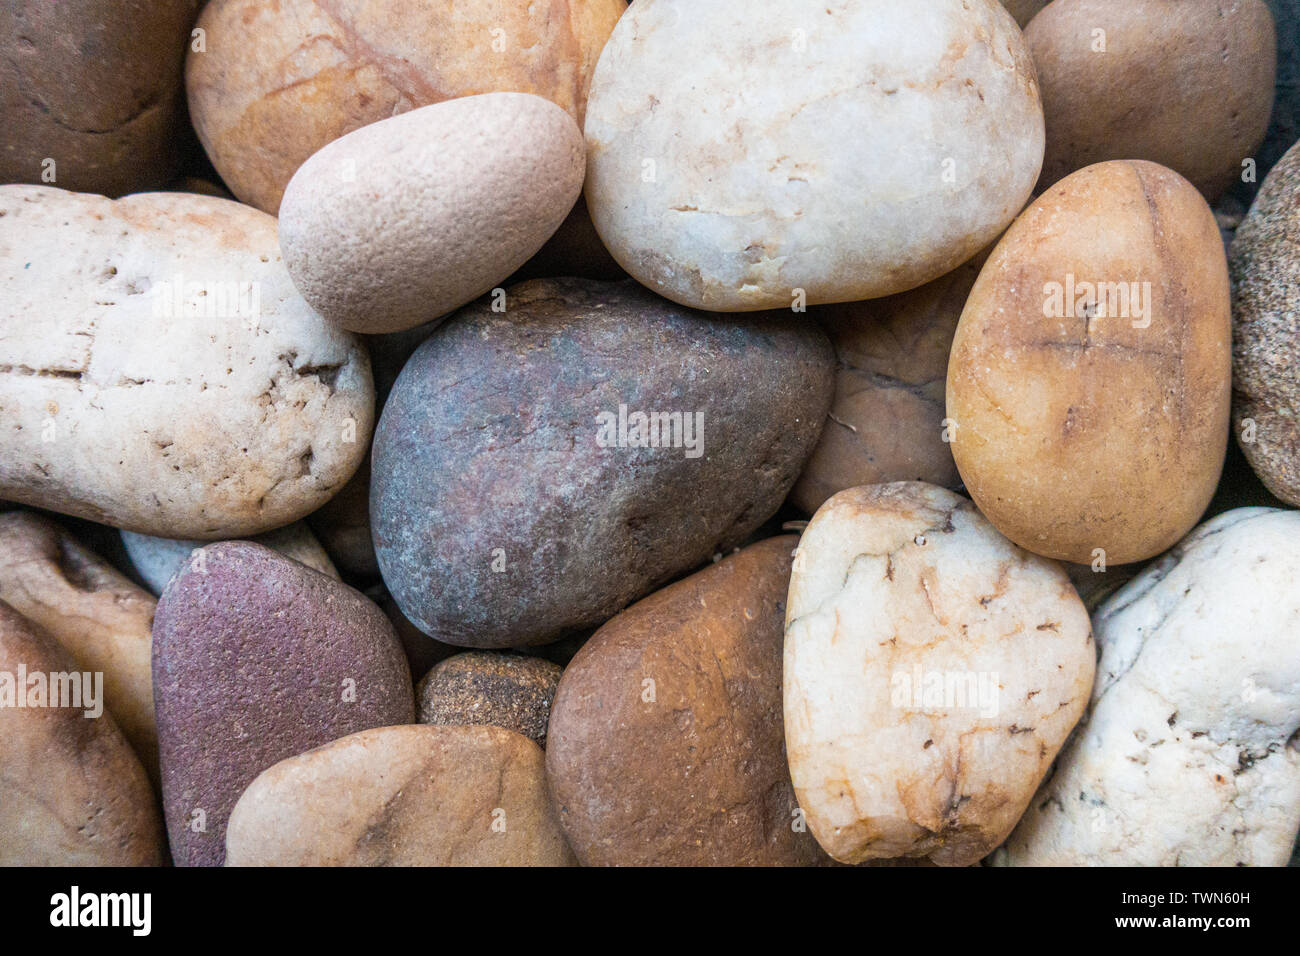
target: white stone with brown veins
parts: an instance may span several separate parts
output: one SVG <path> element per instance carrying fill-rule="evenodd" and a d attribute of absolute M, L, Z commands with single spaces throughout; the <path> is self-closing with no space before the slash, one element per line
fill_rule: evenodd
<path fill-rule="evenodd" d="M 1286 865 L 1300 822 L 1300 593 L 1300 512 L 1245 507 L 1227 512 L 1204 524 L 1098 609 L 1094 622 L 1100 652 L 1099 674 L 1087 717 L 995 863 L 1010 865 Z"/>
<path fill-rule="evenodd" d="M 1096 664 L 1087 611 L 1058 564 L 1026 552 L 999 535 L 967 499 L 930 484 L 906 482 L 849 489 L 833 497 L 818 511 L 801 538 L 789 591 L 784 666 L 784 717 L 791 777 L 810 830 L 829 854 L 844 863 L 895 857 L 926 857 L 940 865 L 972 865 L 1009 835 L 1087 702 Z"/>

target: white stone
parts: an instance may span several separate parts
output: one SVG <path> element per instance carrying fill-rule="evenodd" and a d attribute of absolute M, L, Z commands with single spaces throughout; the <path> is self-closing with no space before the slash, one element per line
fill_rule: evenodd
<path fill-rule="evenodd" d="M 827 852 L 843 863 L 904 856 L 925 857 L 940 865 L 972 865 L 997 846 L 1012 830 L 1086 703 L 1096 663 L 1087 612 L 1059 565 L 1019 549 L 997 533 L 968 500 L 937 486 L 908 482 L 849 489 L 828 500 L 809 523 L 796 554 L 787 610 L 784 682 L 785 732 L 792 780 L 810 829 Z"/>
<path fill-rule="evenodd" d="M 996 0 L 659 0 L 633 4 L 615 27 L 596 68 L 586 116 L 588 206 L 599 234 L 613 255 L 637 280 L 678 303 L 726 312 L 791 307 L 799 288 L 809 304 L 861 300 L 903 291 L 947 273 L 993 240 L 1023 207 L 1039 174 L 1044 148 L 1044 122 L 1034 68 L 1018 26 Z"/>
<path fill-rule="evenodd" d="M 1094 621 L 1101 657 L 1090 709 L 1048 780 L 995 862 L 1011 865 L 1280 866 L 1288 862 L 1300 822 L 1300 616 L 1300 512 L 1243 507 L 1209 520 L 1100 607 Z"/>

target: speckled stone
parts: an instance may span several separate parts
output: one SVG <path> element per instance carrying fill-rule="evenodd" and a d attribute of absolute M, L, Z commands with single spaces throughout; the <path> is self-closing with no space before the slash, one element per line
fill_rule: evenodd
<path fill-rule="evenodd" d="M 453 656 L 435 665 L 416 687 L 418 723 L 435 725 L 491 725 L 518 732 L 545 748 L 551 706 L 562 671 L 562 667 L 540 658 L 493 652 L 469 652 Z"/>
<path fill-rule="evenodd" d="M 1292 147 L 1267 176 L 1251 209 L 1237 229 L 1230 250 L 1229 263 L 1233 284 L 1233 429 L 1241 449 L 1269 491 L 1288 504 L 1300 505 L 1300 334 L 1300 143 Z"/>
<path fill-rule="evenodd" d="M 160 601 L 154 625 L 153 671 L 162 769 L 164 806 L 174 859 L 178 865 L 220 865 L 225 857 L 225 824 L 238 795 L 261 771 L 285 758 L 369 727 L 412 723 L 414 712 L 412 681 L 403 651 L 389 621 L 374 604 L 350 587 L 255 543 L 236 541 L 206 546 L 169 584 Z M 195 830 L 195 810 L 203 812 L 203 830 Z"/>

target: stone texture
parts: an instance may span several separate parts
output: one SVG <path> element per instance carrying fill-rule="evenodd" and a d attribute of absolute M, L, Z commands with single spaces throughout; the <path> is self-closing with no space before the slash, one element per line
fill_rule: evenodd
<path fill-rule="evenodd" d="M 178 142 L 184 127 L 182 68 L 190 28 L 200 4 L 197 0 L 15 0 L 0 6 L 0 183 L 49 183 L 68 189 L 114 196 L 161 186 L 171 178 L 179 162 Z"/>
<path fill-rule="evenodd" d="M 967 302 L 952 345 L 946 396 L 948 416 L 955 424 L 951 450 L 971 498 L 1004 536 L 1037 554 L 1089 565 L 1101 549 L 1109 566 L 1143 560 L 1170 548 L 1197 522 L 1212 498 L 1225 456 L 1230 398 L 1231 324 L 1227 268 L 1215 219 L 1200 194 L 1179 175 L 1152 163 L 1117 161 L 1090 166 L 1057 183 L 1025 211 L 993 250 Z"/>
<path fill-rule="evenodd" d="M 921 856 L 941 865 L 972 865 L 999 845 L 1012 830 L 1086 704 L 1096 662 L 1087 613 L 1061 567 L 1008 543 L 964 497 L 920 483 L 894 483 L 844 491 L 823 505 L 801 537 L 790 584 L 784 660 L 784 719 L 791 778 L 811 831 L 829 854 L 844 862 Z"/>
<path fill-rule="evenodd" d="M 813 315 L 828 333 L 838 359 L 835 397 L 819 443 L 791 493 L 790 502 L 810 515 L 832 495 L 852 487 L 903 480 L 917 480 L 954 488 L 961 483 L 943 428 L 945 382 L 952 339 L 966 299 L 979 273 L 980 257 L 915 290 L 874 300 L 815 308 Z"/>
<path fill-rule="evenodd" d="M 593 79 L 585 132 L 588 150 L 586 197 L 596 228 L 612 255 L 635 279 L 682 305 L 730 312 L 789 307 L 802 289 L 808 304 L 854 301 L 905 291 L 947 273 L 995 239 L 1027 201 L 1041 167 L 1044 131 L 1035 72 L 1020 30 L 995 0 L 931 0 L 924 4 L 879 0 L 715 0 L 659 0 L 633 4 L 614 30 Z"/>
<path fill-rule="evenodd" d="M 529 738 L 544 749 L 552 703 L 562 671 L 560 666 L 536 657 L 490 652 L 469 652 L 452 656 L 435 665 L 418 683 L 416 689 L 417 719 L 420 724 L 441 725 L 487 725 L 501 727 Z"/>
<path fill-rule="evenodd" d="M 155 618 L 153 671 L 162 769 L 164 806 L 173 855 L 177 865 L 220 865 L 224 859 L 226 820 L 241 792 L 258 774 L 279 761 L 365 728 L 412 723 L 414 712 L 412 685 L 406 661 L 391 625 L 376 606 L 350 587 L 251 542 L 224 542 L 205 547 L 166 588 Z M 202 812 L 203 830 L 195 829 L 196 811 Z"/>
<path fill-rule="evenodd" d="M 260 0 L 211 0 L 204 9 L 198 25 L 207 31 L 208 52 L 187 57 L 186 80 L 191 115 L 197 132 L 222 179 L 241 200 L 274 215 L 290 177 L 311 154 L 344 134 L 400 113 L 466 95 L 497 91 L 529 92 L 557 102 L 582 125 L 591 73 L 607 37 L 626 6 L 625 0 L 536 0 L 527 4 L 474 0 L 439 5 L 413 4 L 408 0 L 282 0 L 271 6 Z"/>
<path fill-rule="evenodd" d="M 1289 860 L 1300 822 L 1300 655 L 1295 638 L 1300 602 L 1294 586 L 1300 571 L 1300 513 L 1251 507 L 1228 512 L 1203 525 L 1103 605 L 1093 619 L 1101 656 L 1088 714 L 996 861 L 1016 865 L 1089 866 L 1283 866 Z"/>
<path fill-rule="evenodd" d="M 1041 190 L 1072 172 L 1105 160 L 1140 159 L 1158 163 L 1178 171 L 1213 201 L 1243 174 L 1243 161 L 1253 156 L 1268 129 L 1276 64 L 1276 40 L 1272 18 L 1263 0 L 1238 0 L 1227 5 L 1217 0 L 1072 0 L 1048 5 L 1026 28 L 1025 37 L 1037 68 L 1047 132 Z M 1097 30 L 1105 31 L 1105 52 L 1095 50 Z"/>
<path fill-rule="evenodd" d="M 87 719 L 84 707 L 4 707 L 0 707 L 0 866 L 148 866 L 162 863 L 164 840 L 156 799 L 140 762 L 107 713 Z M 17 684 L 20 666 L 28 676 L 78 672 L 81 666 L 57 642 L 0 600 L 0 672 Z"/>
<path fill-rule="evenodd" d="M 343 328 L 367 334 L 408 330 L 445 315 L 497 287 L 541 248 L 565 219 L 581 190 L 585 161 L 582 133 L 570 115 L 551 101 L 525 93 L 500 92 L 459 98 L 408 112 L 353 131 L 319 150 L 298 169 L 287 187 L 279 211 L 280 245 L 294 284 L 316 311 Z"/>
<path fill-rule="evenodd" d="M 151 675 L 151 630 L 156 604 L 154 598 L 122 575 L 56 523 L 25 510 L 0 515 L 0 599 L 59 642 L 83 669 L 103 673 L 106 706 L 156 787 L 158 780 L 158 750 Z"/>
<path fill-rule="evenodd" d="M 443 726 L 401 726 L 362 731 L 279 763 L 262 773 L 241 796 L 229 822 L 227 864 L 237 866 L 566 866 L 575 863 L 558 827 L 546 788 L 543 755 L 535 743 L 518 734 L 496 727 Z"/>
<path fill-rule="evenodd" d="M 301 300 L 278 257 L 275 219 L 240 204 L 202 196 L 165 193 L 142 194 L 115 201 L 43 187 L 0 185 L 0 496 L 152 536 L 211 540 L 258 534 L 290 523 L 317 508 L 350 478 L 363 457 L 373 421 L 373 391 L 367 356 L 355 338 L 328 325 Z"/>
<path fill-rule="evenodd" d="M 1290 149 L 1267 177 L 1252 208 L 1234 234 L 1229 262 L 1233 285 L 1233 430 L 1241 449 L 1270 492 L 1289 505 L 1300 505 L 1300 380 L 1295 373 L 1300 361 L 1300 144 Z"/>
<path fill-rule="evenodd" d="M 570 632 L 600 625 L 623 607 L 668 580 L 739 544 L 778 510 L 816 441 L 829 403 L 833 370 L 831 349 L 820 330 L 788 313 L 726 319 L 676 307 L 633 284 L 569 279 L 529 282 L 508 290 L 507 311 L 498 314 L 485 300 L 466 308 L 436 331 L 408 361 L 386 405 L 375 440 L 370 514 L 377 554 L 386 584 L 408 618 L 426 634 L 447 643 L 484 649 L 545 644 Z M 614 432 L 621 405 L 630 423 L 632 413 L 679 413 L 678 426 L 656 447 L 633 446 Z"/>
<path fill-rule="evenodd" d="M 121 535 L 124 548 L 135 570 L 155 595 L 160 595 L 172 577 L 188 563 L 193 552 L 206 544 L 202 541 L 160 538 L 123 531 Z M 301 521 L 248 540 L 268 548 L 338 580 L 339 574 L 306 523 Z"/>
<path fill-rule="evenodd" d="M 787 770 L 781 720 L 781 652 L 785 597 L 795 536 L 782 536 L 757 543 L 640 601 L 605 625 L 585 644 L 565 670 L 553 710 L 547 758 L 548 775 L 561 823 L 577 856 L 586 865 L 815 865 L 830 862 L 801 822 Z"/>

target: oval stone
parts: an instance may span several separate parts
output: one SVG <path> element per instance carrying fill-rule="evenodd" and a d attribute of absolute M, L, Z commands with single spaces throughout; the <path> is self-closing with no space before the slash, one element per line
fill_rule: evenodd
<path fill-rule="evenodd" d="M 482 651 L 457 654 L 437 663 L 416 686 L 417 719 L 420 724 L 441 725 L 488 725 L 502 727 L 527 737 L 545 749 L 552 703 L 562 671 L 560 666 L 544 659 L 516 654 Z"/>
<path fill-rule="evenodd" d="M 637 280 L 682 305 L 731 312 L 860 300 L 908 290 L 950 271 L 992 241 L 1023 207 L 1037 179 L 1043 156 L 1044 126 L 1033 64 L 1016 23 L 996 0 L 835 0 L 658 0 L 633 4 L 612 32 L 594 74 L 585 129 L 588 153 L 586 198 L 596 228 L 616 260 Z"/>
<path fill-rule="evenodd" d="M 1283 866 L 1288 862 L 1300 823 L 1300 654 L 1295 640 L 1300 601 L 1294 585 L 1300 574 L 1300 512 L 1245 507 L 1222 514 L 1204 524 L 1102 605 L 1093 618 L 1100 659 L 1088 714 L 996 861 L 1016 866 Z"/>
<path fill-rule="evenodd" d="M 781 651 L 785 600 L 795 536 L 783 536 L 759 542 L 638 602 L 597 631 L 566 667 L 553 709 L 547 755 L 548 774 L 562 826 L 583 865 L 816 865 L 830 862 L 803 825 L 786 766 L 781 716 Z"/>
<path fill-rule="evenodd" d="M 1087 612 L 1060 566 L 1016 547 L 996 532 L 969 501 L 944 488 L 905 482 L 846 490 L 821 507 L 800 539 L 790 584 L 784 658 L 784 719 L 791 778 L 809 827 L 827 853 L 843 862 L 922 856 L 941 866 L 974 865 L 1009 835 L 1086 704 L 1094 675 L 1095 651 Z"/>
<path fill-rule="evenodd" d="M 279 210 L 280 242 L 287 268 L 306 301 L 329 321 L 355 332 L 388 333 L 407 330 L 444 315 L 498 286 L 536 253 L 562 223 L 581 191 L 585 162 L 582 134 L 570 115 L 554 103 L 530 94 L 501 92 L 459 98 L 373 123 L 328 144 L 304 163 L 289 183 Z"/>
<path fill-rule="evenodd" d="M 392 726 L 356 733 L 309 752 L 279 762 L 259 775 L 241 796 L 232 813 L 227 834 L 227 866 L 570 866 L 575 861 L 557 824 L 547 790 L 542 750 L 533 742 L 514 732 L 490 726 Z"/>
<path fill-rule="evenodd" d="M 186 194 L 144 193 L 115 201 L 38 186 L 0 186 L 0 497 L 153 536 L 210 540 L 253 535 L 288 524 L 317 508 L 349 479 L 364 455 L 374 415 L 374 395 L 367 355 L 357 339 L 324 323 L 297 294 L 279 258 L 275 219 L 235 202 Z"/>
<path fill-rule="evenodd" d="M 165 812 L 173 856 L 178 865 L 220 865 L 224 859 L 226 820 L 241 792 L 258 774 L 279 761 L 362 729 L 413 722 L 413 689 L 405 655 L 389 621 L 374 604 L 348 586 L 259 545 L 236 540 L 207 546 L 170 582 L 159 603 L 154 628 L 153 668 Z"/>
<path fill-rule="evenodd" d="M 1209 207 L 1187 179 L 1149 162 L 1113 161 L 1080 170 L 1053 186 L 1021 215 L 991 253 L 966 303 L 954 339 L 948 370 L 946 398 L 954 458 L 969 495 L 998 530 L 1020 546 L 1045 556 L 1080 563 L 1123 564 L 1151 557 L 1176 543 L 1199 519 L 1215 492 L 1226 450 L 1230 393 L 1231 334 L 1228 276 L 1221 238 Z"/>
<path fill-rule="evenodd" d="M 834 359 L 823 332 L 787 313 L 721 319 L 674 306 L 634 284 L 567 279 L 534 281 L 511 288 L 504 313 L 485 300 L 464 309 L 423 343 L 404 368 L 386 405 L 374 442 L 371 511 L 377 556 L 385 581 L 407 617 L 428 635 L 449 644 L 487 649 L 548 643 L 569 632 L 599 625 L 652 588 L 739 544 L 778 509 L 817 439 L 830 400 Z"/>

